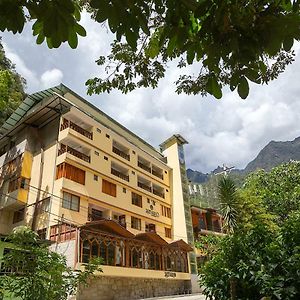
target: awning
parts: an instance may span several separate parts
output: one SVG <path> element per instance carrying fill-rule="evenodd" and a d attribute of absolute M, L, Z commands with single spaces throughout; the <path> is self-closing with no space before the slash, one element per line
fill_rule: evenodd
<path fill-rule="evenodd" d="M 184 251 L 188 252 L 193 251 L 193 248 L 191 246 L 181 239 L 177 241 L 175 241 L 169 244 L 170 247 L 178 248 Z"/>
<path fill-rule="evenodd" d="M 117 222 L 113 220 L 106 219 L 100 220 L 89 222 L 88 222 L 80 228 L 93 231 L 99 231 L 104 232 L 115 235 L 127 238 L 133 238 L 134 236 L 132 233 L 127 230 Z"/>
<path fill-rule="evenodd" d="M 161 237 L 156 233 L 154 232 L 146 232 L 144 233 L 136 234 L 135 239 L 144 241 L 149 242 L 151 242 L 157 244 L 161 246 L 168 246 L 169 244 Z"/>

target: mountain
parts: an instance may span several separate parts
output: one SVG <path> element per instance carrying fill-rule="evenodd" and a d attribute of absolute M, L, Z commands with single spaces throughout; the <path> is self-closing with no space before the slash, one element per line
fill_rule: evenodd
<path fill-rule="evenodd" d="M 272 141 L 268 144 L 262 149 L 254 160 L 249 163 L 244 170 L 245 173 L 249 173 L 254 171 L 258 169 L 264 169 L 268 171 L 272 168 L 285 162 L 292 160 L 300 160 L 300 136 L 292 141 L 287 141 L 283 142 L 279 141 Z"/>
<path fill-rule="evenodd" d="M 248 163 L 245 169 L 240 170 L 234 169 L 231 173 L 237 177 L 245 175 L 254 171 L 258 169 L 263 169 L 268 171 L 274 167 L 291 160 L 300 160 L 300 136 L 292 141 L 284 141 L 286 142 L 278 141 L 272 141 L 267 144 L 259 153 L 255 159 Z M 201 172 L 188 169 L 187 174 L 189 180 L 196 183 L 203 183 L 207 182 L 209 178 L 209 174 L 205 174 Z M 215 174 L 223 170 L 219 165 L 215 170 L 210 172 Z"/>
<path fill-rule="evenodd" d="M 187 176 L 189 181 L 197 183 L 203 183 L 207 182 L 208 178 L 209 175 L 198 171 L 195 171 L 191 169 L 187 169 Z"/>

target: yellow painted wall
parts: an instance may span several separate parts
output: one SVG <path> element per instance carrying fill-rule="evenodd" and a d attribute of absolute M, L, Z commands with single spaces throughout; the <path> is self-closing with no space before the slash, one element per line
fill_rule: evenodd
<path fill-rule="evenodd" d="M 167 148 L 163 152 L 166 156 L 168 160 L 168 164 L 172 169 L 172 175 L 171 188 L 173 200 L 172 212 L 174 222 L 173 227 L 173 235 L 175 240 L 182 239 L 187 242 L 187 234 L 185 217 L 183 196 L 182 189 L 182 185 L 180 169 L 178 151 L 178 145 L 175 141 Z"/>
<path fill-rule="evenodd" d="M 96 273 L 96 275 L 109 276 L 135 277 L 140 278 L 152 278 L 165 279 L 165 271 L 154 270 L 150 270 L 134 268 L 130 268 L 113 266 L 108 266 L 104 265 L 100 267 L 103 269 L 103 273 Z M 167 279 L 169 280 L 190 280 L 190 274 L 188 273 L 177 272 L 173 272 L 171 273 L 176 273 L 176 277 L 171 277 Z M 78 263 L 76 267 L 79 269 L 83 270 L 84 268 L 82 264 Z"/>

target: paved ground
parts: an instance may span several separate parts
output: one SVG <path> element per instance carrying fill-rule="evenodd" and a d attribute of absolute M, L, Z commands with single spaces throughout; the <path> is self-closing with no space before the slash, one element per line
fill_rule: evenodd
<path fill-rule="evenodd" d="M 177 296 L 160 297 L 152 298 L 147 298 L 147 300 L 153 300 L 151 299 L 155 300 L 162 299 L 162 300 L 166 299 L 167 300 L 167 299 L 178 300 L 205 300 L 205 296 L 200 294 L 195 294 L 193 295 L 189 295 L 183 296 L 185 295 Z"/>

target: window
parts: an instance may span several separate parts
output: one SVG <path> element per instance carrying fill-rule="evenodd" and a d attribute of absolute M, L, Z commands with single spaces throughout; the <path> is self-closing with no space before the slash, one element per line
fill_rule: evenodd
<path fill-rule="evenodd" d="M 161 212 L 162 216 L 164 216 L 170 218 L 171 218 L 171 208 L 167 207 L 163 205 L 161 205 Z"/>
<path fill-rule="evenodd" d="M 108 157 L 104 156 L 104 160 L 107 160 L 108 162 Z"/>
<path fill-rule="evenodd" d="M 126 193 L 126 188 L 123 188 L 123 193 Z"/>
<path fill-rule="evenodd" d="M 96 127 L 96 131 L 99 133 L 101 133 L 101 129 L 97 128 Z"/>
<path fill-rule="evenodd" d="M 96 175 L 94 175 L 94 181 L 98 181 L 98 176 Z"/>
<path fill-rule="evenodd" d="M 12 192 L 18 189 L 19 188 L 24 189 L 28 189 L 29 179 L 28 179 L 21 177 L 19 178 L 15 178 L 10 180 L 8 188 L 8 193 Z"/>
<path fill-rule="evenodd" d="M 24 220 L 25 211 L 25 207 L 23 207 L 23 208 L 19 210 L 14 212 L 13 217 L 13 224 L 16 223 L 20 222 Z"/>
<path fill-rule="evenodd" d="M 115 184 L 103 179 L 102 182 L 102 192 L 111 196 L 116 197 L 116 186 Z"/>
<path fill-rule="evenodd" d="M 141 219 L 137 218 L 132 216 L 131 219 L 131 228 L 139 230 L 141 230 Z"/>
<path fill-rule="evenodd" d="M 72 165 L 65 163 L 63 163 L 57 166 L 57 174 L 56 179 L 62 178 L 63 177 L 71 180 L 84 185 L 85 183 L 85 171 L 82 170 Z"/>
<path fill-rule="evenodd" d="M 145 225 L 145 232 L 156 232 L 156 225 L 155 224 L 147 223 Z"/>
<path fill-rule="evenodd" d="M 71 194 L 67 192 L 63 192 L 63 196 L 62 207 L 67 209 L 75 211 L 79 211 L 80 201 L 80 197 L 77 196 L 73 194 Z"/>
<path fill-rule="evenodd" d="M 37 213 L 40 214 L 44 213 L 45 212 L 49 212 L 50 210 L 50 197 L 47 197 L 47 198 L 40 200 L 37 204 Z"/>
<path fill-rule="evenodd" d="M 133 154 L 137 154 L 136 153 L 133 149 L 132 152 Z"/>
<path fill-rule="evenodd" d="M 109 138 L 110 138 L 110 135 L 106 134 L 106 137 Z"/>
<path fill-rule="evenodd" d="M 132 204 L 137 206 L 142 207 L 142 196 L 133 192 L 132 193 Z"/>
<path fill-rule="evenodd" d="M 171 238 L 171 228 L 166 228 L 165 226 L 165 235 L 167 238 Z"/>
<path fill-rule="evenodd" d="M 99 152 L 98 151 L 94 151 L 94 154 L 97 156 L 99 156 Z"/>

